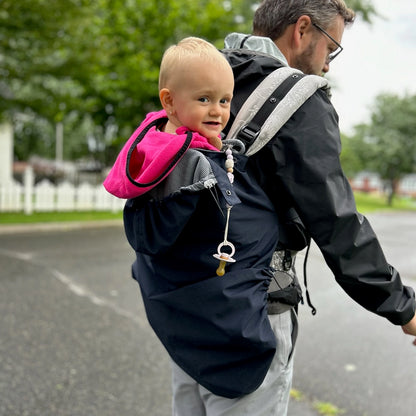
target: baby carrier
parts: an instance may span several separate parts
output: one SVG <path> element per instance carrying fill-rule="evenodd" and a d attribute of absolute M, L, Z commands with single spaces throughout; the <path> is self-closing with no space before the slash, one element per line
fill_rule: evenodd
<path fill-rule="evenodd" d="M 259 53 L 242 49 L 235 50 L 226 49 L 222 51 L 233 69 L 236 83 L 232 105 L 230 122 L 225 131 L 226 135 L 225 141 L 239 140 L 245 145 L 245 155 L 251 156 L 263 148 L 270 140 L 274 138 L 281 128 L 302 105 L 319 88 L 326 89 L 329 85 L 325 78 L 314 75 L 307 75 L 296 69 L 284 66 L 275 58 Z M 277 270 L 269 292 L 269 301 L 291 306 L 299 304 L 299 300 L 303 301 L 300 288 L 294 268 L 294 259 L 297 252 L 307 248 L 303 270 L 307 301 L 314 315 L 316 310 L 311 303 L 307 287 L 306 272 L 306 264 L 310 246 L 310 239 L 295 209 L 290 206 L 285 206 L 279 210 L 279 240 L 276 251 L 273 256 L 272 266 Z M 269 71 L 268 75 L 261 80 L 262 71 Z"/>

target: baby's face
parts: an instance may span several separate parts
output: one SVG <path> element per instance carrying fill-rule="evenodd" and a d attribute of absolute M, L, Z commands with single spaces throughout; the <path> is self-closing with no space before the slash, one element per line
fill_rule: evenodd
<path fill-rule="evenodd" d="M 230 116 L 230 105 L 233 94 L 234 82 L 232 70 L 226 61 L 221 61 L 193 59 L 180 75 L 178 81 L 172 91 L 173 99 L 173 121 L 178 127 L 185 126 L 191 130 L 195 131 L 208 138 L 218 136 L 227 124 Z"/>

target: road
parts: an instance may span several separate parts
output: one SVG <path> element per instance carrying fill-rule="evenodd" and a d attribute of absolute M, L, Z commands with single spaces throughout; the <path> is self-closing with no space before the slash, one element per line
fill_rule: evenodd
<path fill-rule="evenodd" d="M 401 329 L 366 311 L 351 300 L 334 281 L 331 273 L 322 260 L 322 256 L 314 245 L 308 264 L 308 285 L 314 306 L 318 309 L 317 315 L 313 317 L 304 305 L 300 310 L 300 333 L 295 362 L 294 386 L 300 390 L 307 393 L 311 399 L 330 402 L 345 410 L 344 416 L 416 416 L 416 348 L 411 344 L 412 338 L 402 333 Z M 399 270 L 403 281 L 416 289 L 416 214 L 395 215 L 391 214 L 379 214 L 368 217 L 378 236 L 387 260 Z"/>
<path fill-rule="evenodd" d="M 0 416 L 164 416 L 170 413 L 170 394 L 169 361 L 146 321 L 139 297 L 138 286 L 130 277 L 131 251 L 126 242 L 121 225 L 103 228 L 70 229 L 0 236 L 0 314 L 1 318 L 0 355 Z"/>
<path fill-rule="evenodd" d="M 169 360 L 146 321 L 137 284 L 130 277 L 130 267 L 133 257 L 120 224 L 103 227 L 87 226 L 7 233 L 0 233 L 0 416 L 165 416 L 170 414 L 170 377 Z M 328 401 L 345 410 L 344 416 L 414 416 L 416 407 L 416 348 L 411 345 L 411 338 L 402 334 L 400 329 L 365 311 L 350 300 L 334 282 L 318 251 L 313 247 L 308 264 L 309 286 L 312 300 L 319 313 L 313 318 L 305 305 L 300 308 L 301 332 L 296 353 L 294 387 L 300 390 L 311 400 Z M 372 215 L 371 220 L 380 237 L 387 257 L 401 272 L 407 283 L 416 286 L 416 258 L 413 245 L 416 234 L 416 215 Z"/>

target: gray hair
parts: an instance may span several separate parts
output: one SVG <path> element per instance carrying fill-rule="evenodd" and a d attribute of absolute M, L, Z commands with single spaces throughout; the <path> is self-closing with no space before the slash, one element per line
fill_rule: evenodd
<path fill-rule="evenodd" d="M 347 6 L 343 0 L 263 0 L 255 13 L 253 21 L 253 34 L 259 36 L 264 36 L 275 40 L 282 36 L 288 26 L 295 23 L 301 16 L 306 15 L 310 17 L 313 22 L 325 29 L 329 27 L 336 17 L 340 15 L 344 20 L 345 25 L 350 24 L 354 21 L 355 16 L 355 12 Z"/>

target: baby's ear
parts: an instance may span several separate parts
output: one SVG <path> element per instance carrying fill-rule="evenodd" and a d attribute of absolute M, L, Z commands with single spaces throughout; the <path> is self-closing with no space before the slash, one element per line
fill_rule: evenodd
<path fill-rule="evenodd" d="M 159 96 L 162 106 L 168 114 L 172 114 L 173 108 L 173 98 L 171 92 L 168 88 L 164 88 L 159 91 Z"/>

